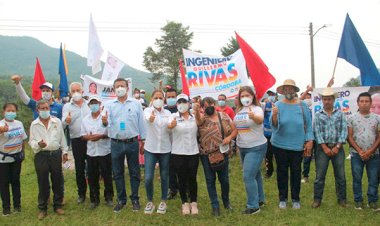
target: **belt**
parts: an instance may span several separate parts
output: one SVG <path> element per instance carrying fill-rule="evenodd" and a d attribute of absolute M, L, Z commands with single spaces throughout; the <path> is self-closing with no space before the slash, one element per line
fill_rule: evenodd
<path fill-rule="evenodd" d="M 135 137 L 124 139 L 117 139 L 111 138 L 111 140 L 115 142 L 128 143 L 132 143 L 138 141 L 138 137 L 136 135 Z"/>
<path fill-rule="evenodd" d="M 336 145 L 336 143 L 326 143 L 326 145 L 330 148 L 334 148 Z"/>

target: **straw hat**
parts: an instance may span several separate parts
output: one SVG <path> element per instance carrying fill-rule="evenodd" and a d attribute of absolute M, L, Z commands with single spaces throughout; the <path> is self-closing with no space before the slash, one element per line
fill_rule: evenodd
<path fill-rule="evenodd" d="M 295 81 L 291 79 L 286 79 L 281 86 L 277 87 L 276 91 L 278 92 L 276 93 L 283 94 L 283 90 L 284 86 L 290 86 L 294 87 L 296 92 L 299 92 L 300 89 L 296 86 Z"/>
<path fill-rule="evenodd" d="M 338 95 L 333 89 L 334 88 L 328 87 L 324 89 L 323 90 L 320 94 L 319 92 L 319 96 L 321 97 L 325 96 L 334 96 L 335 100 L 336 99 Z"/>

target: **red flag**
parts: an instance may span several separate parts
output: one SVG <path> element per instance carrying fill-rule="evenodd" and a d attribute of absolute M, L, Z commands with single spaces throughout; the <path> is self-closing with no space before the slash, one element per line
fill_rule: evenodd
<path fill-rule="evenodd" d="M 181 73 L 182 85 L 182 93 L 183 93 L 189 96 L 190 95 L 188 85 L 186 81 L 186 76 L 183 66 L 183 62 L 181 58 L 179 61 L 180 73 Z"/>
<path fill-rule="evenodd" d="M 36 59 L 36 65 L 35 70 L 34 77 L 32 85 L 32 98 L 35 100 L 40 100 L 42 96 L 42 93 L 40 87 L 44 82 L 45 84 L 45 80 L 39 61 L 37 57 Z"/>
<path fill-rule="evenodd" d="M 237 41 L 241 49 L 246 62 L 247 68 L 256 91 L 256 96 L 259 101 L 263 97 L 267 90 L 275 84 L 276 80 L 270 73 L 267 66 L 265 64 L 255 51 L 235 32 Z"/>

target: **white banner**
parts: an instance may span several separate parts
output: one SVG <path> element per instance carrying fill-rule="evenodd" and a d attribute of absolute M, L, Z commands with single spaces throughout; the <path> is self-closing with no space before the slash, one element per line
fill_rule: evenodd
<path fill-rule="evenodd" d="M 353 114 L 358 111 L 357 98 L 361 92 L 369 92 L 372 96 L 372 103 L 371 112 L 376 112 L 374 113 L 380 114 L 380 86 L 375 86 L 371 87 L 367 86 L 362 86 L 360 87 L 341 87 L 333 88 L 336 93 L 337 91 L 338 96 L 334 104 L 334 108 L 339 109 L 348 116 Z M 319 95 L 324 88 L 316 88 L 312 93 L 312 109 L 313 117 L 316 112 L 321 110 L 323 106 L 321 97 Z"/>
<path fill-rule="evenodd" d="M 89 33 L 88 52 L 87 57 L 87 66 L 91 66 L 92 68 L 92 73 L 95 74 L 101 71 L 101 63 L 100 59 L 103 53 L 103 49 L 100 43 L 100 41 L 91 15 L 90 14 Z"/>
<path fill-rule="evenodd" d="M 242 53 L 240 49 L 231 55 L 226 57 L 205 55 L 195 52 L 183 49 L 184 59 L 184 64 L 186 72 L 186 81 L 189 88 L 190 96 L 192 97 L 200 95 L 202 98 L 208 96 L 217 99 L 218 95 L 225 94 L 228 98 L 232 98 L 236 96 L 241 86 L 252 85 L 248 80 L 245 61 Z"/>
<path fill-rule="evenodd" d="M 97 95 L 103 100 L 108 100 L 115 99 L 116 97 L 113 86 L 113 81 L 108 81 L 102 80 L 92 77 L 88 75 L 84 75 L 83 77 L 82 75 L 83 83 L 83 91 L 84 91 L 83 95 L 86 96 Z M 128 82 L 128 88 L 129 86 L 128 92 L 128 96 L 133 98 L 132 93 L 132 79 L 130 78 L 125 78 Z"/>
<path fill-rule="evenodd" d="M 105 63 L 101 79 L 104 80 L 110 81 L 114 81 L 118 76 L 125 64 L 115 56 L 109 52 L 108 51 L 108 55 L 106 63 Z"/>

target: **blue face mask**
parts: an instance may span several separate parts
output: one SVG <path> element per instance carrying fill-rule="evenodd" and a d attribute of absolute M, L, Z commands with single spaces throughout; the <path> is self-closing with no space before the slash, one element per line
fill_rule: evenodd
<path fill-rule="evenodd" d="M 13 121 L 16 117 L 17 116 L 16 112 L 5 112 L 4 116 L 6 120 L 11 121 Z"/>
<path fill-rule="evenodd" d="M 50 111 L 41 111 L 40 110 L 39 115 L 42 119 L 46 119 L 50 117 Z"/>
<path fill-rule="evenodd" d="M 98 104 L 92 104 L 90 105 L 89 106 L 89 107 L 92 113 L 95 113 L 99 111 L 100 107 L 100 105 Z"/>
<path fill-rule="evenodd" d="M 275 101 L 275 96 L 269 96 L 268 99 L 268 101 L 274 103 Z"/>
<path fill-rule="evenodd" d="M 145 94 L 144 93 L 140 93 L 140 98 L 144 98 L 145 96 Z"/>
<path fill-rule="evenodd" d="M 176 105 L 177 100 L 175 99 L 177 98 L 168 98 L 167 100 L 167 104 L 168 106 L 172 106 Z"/>
<path fill-rule="evenodd" d="M 225 106 L 226 105 L 226 101 L 224 100 L 218 100 L 218 105 L 221 106 Z"/>

